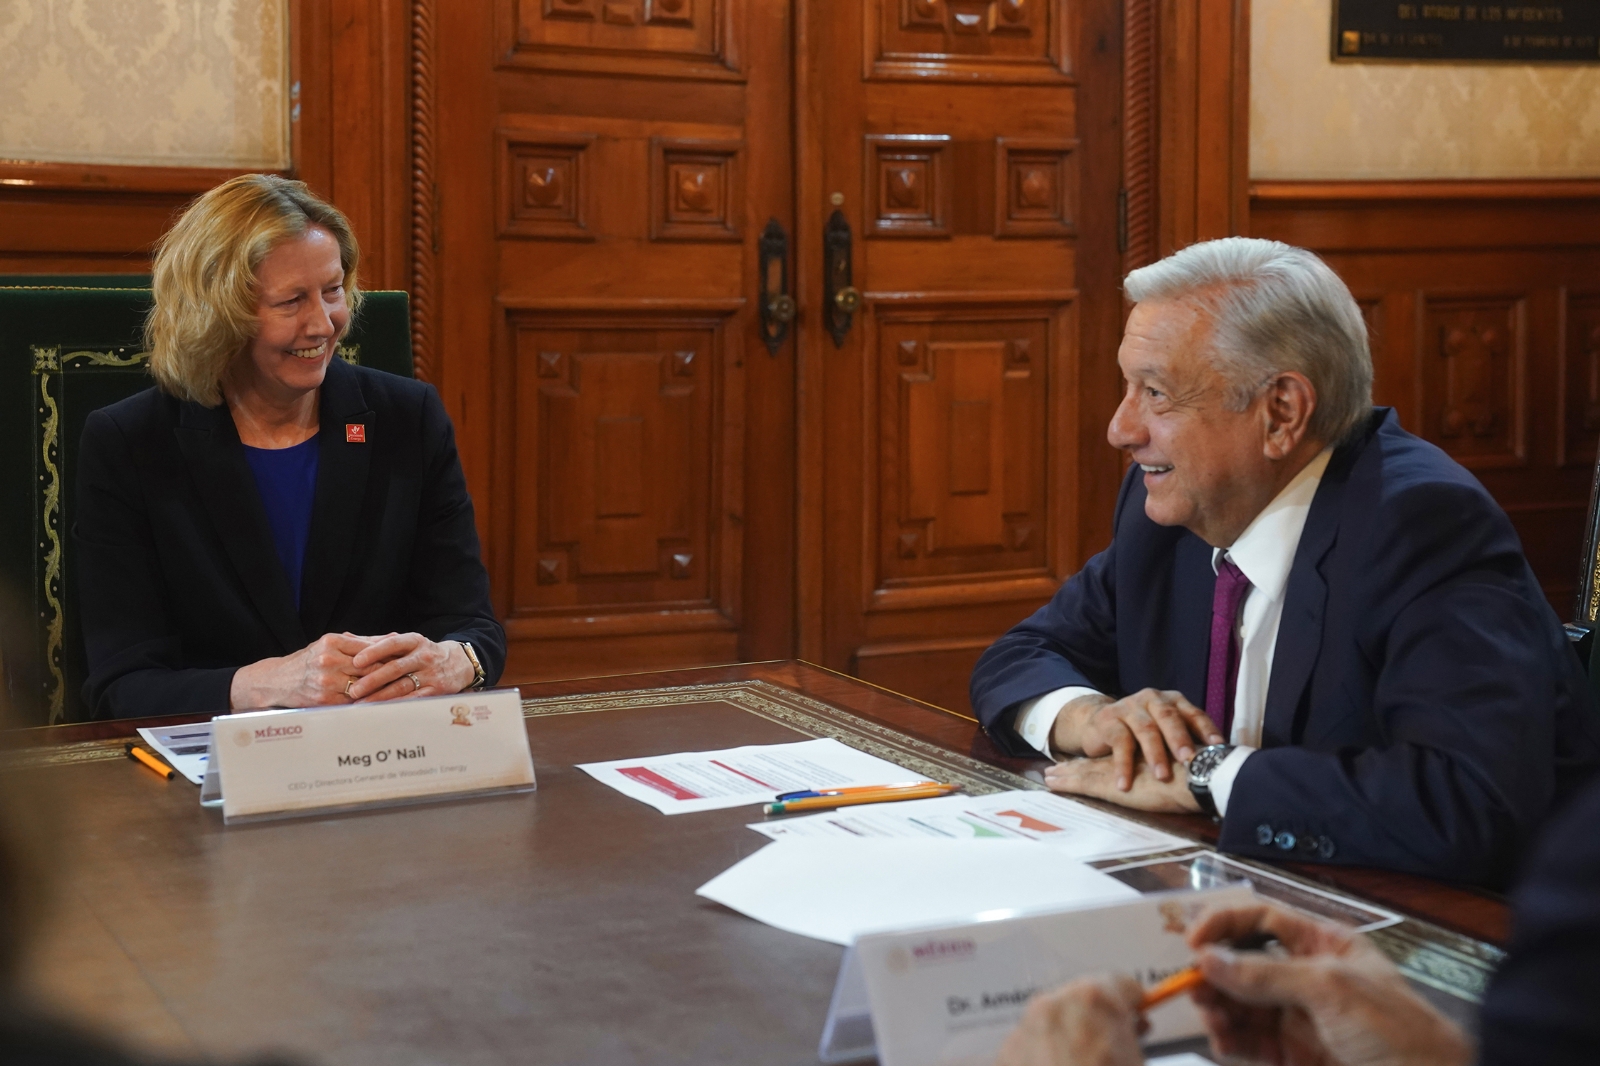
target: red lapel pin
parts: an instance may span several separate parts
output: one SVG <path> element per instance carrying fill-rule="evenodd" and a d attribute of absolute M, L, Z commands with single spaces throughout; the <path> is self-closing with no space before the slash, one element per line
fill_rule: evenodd
<path fill-rule="evenodd" d="M 346 424 L 346 441 L 350 443 L 365 443 L 366 439 L 365 424 Z"/>

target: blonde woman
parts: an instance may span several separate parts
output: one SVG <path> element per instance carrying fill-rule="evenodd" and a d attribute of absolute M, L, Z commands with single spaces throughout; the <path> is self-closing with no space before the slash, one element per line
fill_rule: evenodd
<path fill-rule="evenodd" d="M 345 364 L 335 350 L 360 304 L 357 244 L 345 217 L 294 180 L 245 174 L 206 193 L 183 215 L 158 246 L 146 340 L 155 387 L 92 414 L 85 428 L 79 461 L 76 539 L 89 674 L 84 697 L 97 716 L 127 717 L 280 706 L 295 707 L 451 693 L 497 681 L 504 659 L 504 631 L 493 615 L 468 495 L 447 414 L 430 385 Z"/>

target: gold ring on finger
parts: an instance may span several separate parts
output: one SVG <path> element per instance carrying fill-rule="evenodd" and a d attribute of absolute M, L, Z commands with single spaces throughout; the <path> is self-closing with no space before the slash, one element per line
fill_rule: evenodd
<path fill-rule="evenodd" d="M 414 692 L 419 691 L 422 686 L 416 672 L 406 674 L 413 681 L 414 687 Z"/>

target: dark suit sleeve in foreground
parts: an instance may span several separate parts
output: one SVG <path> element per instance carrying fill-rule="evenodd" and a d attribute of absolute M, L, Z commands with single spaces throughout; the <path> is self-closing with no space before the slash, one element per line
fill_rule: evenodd
<path fill-rule="evenodd" d="M 473 507 L 457 452 L 452 424 L 436 392 L 430 387 L 426 392 L 422 414 L 422 432 L 426 447 L 426 467 L 409 588 L 411 592 L 406 614 L 417 621 L 418 632 L 435 641 L 457 640 L 470 642 L 479 657 L 490 686 L 499 680 L 506 659 L 505 631 L 494 615 L 486 570 L 482 563 Z"/>
<path fill-rule="evenodd" d="M 1508 521 L 1481 492 L 1461 485 L 1431 485 L 1390 502 L 1372 528 L 1370 550 L 1356 552 L 1329 575 L 1329 630 L 1346 633 L 1343 643 L 1322 642 L 1315 682 L 1301 711 L 1310 722 L 1296 744 L 1259 750 L 1247 759 L 1233 785 L 1219 846 L 1228 851 L 1265 857 L 1324 859 L 1487 884 L 1503 884 L 1557 796 L 1560 761 L 1557 720 L 1577 716 L 1583 679 L 1526 565 Z"/>
<path fill-rule="evenodd" d="M 1600 786 L 1592 786 L 1573 800 L 1541 841 L 1535 857 L 1513 898 L 1514 931 L 1509 953 L 1493 979 L 1482 1005 L 1480 1057 L 1481 1066 L 1510 1066 L 1533 1062 L 1546 1066 L 1590 1064 L 1600 1059 L 1600 983 L 1593 972 L 1600 957 L 1600 802 Z"/>

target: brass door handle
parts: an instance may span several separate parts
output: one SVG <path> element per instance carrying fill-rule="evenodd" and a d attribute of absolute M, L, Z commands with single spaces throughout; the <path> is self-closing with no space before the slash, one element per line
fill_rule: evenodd
<path fill-rule="evenodd" d="M 762 298 L 758 304 L 763 341 L 772 356 L 776 356 L 787 337 L 797 309 L 793 297 L 789 294 L 788 237 L 781 224 L 774 218 L 769 220 L 758 241 L 759 261 L 759 282 Z"/>
<path fill-rule="evenodd" d="M 832 338 L 836 348 L 842 348 L 845 338 L 851 327 L 854 315 L 861 305 L 861 294 L 852 284 L 852 235 L 850 226 L 842 211 L 834 210 L 824 227 L 824 292 L 823 313 L 824 323 Z"/>
<path fill-rule="evenodd" d="M 774 323 L 787 324 L 793 321 L 796 313 L 796 304 L 793 298 L 786 294 L 776 294 L 768 297 L 766 305 L 767 315 Z"/>

